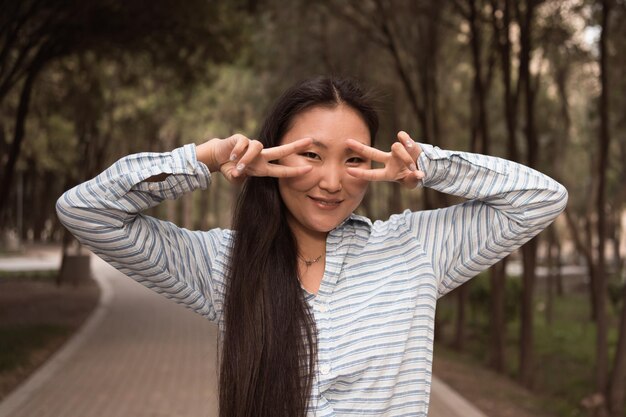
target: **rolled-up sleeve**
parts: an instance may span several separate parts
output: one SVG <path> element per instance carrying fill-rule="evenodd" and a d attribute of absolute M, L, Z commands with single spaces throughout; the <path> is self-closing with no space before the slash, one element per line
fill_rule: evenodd
<path fill-rule="evenodd" d="M 230 230 L 216 229 L 205 231 L 191 231 L 169 222 L 145 215 L 142 211 L 157 205 L 166 199 L 176 199 L 188 192 L 207 189 L 211 182 L 211 174 L 206 165 L 197 160 L 195 144 L 189 144 L 169 152 L 158 153 L 146 152 L 129 155 L 120 159 L 96 177 L 67 191 L 58 198 L 56 205 L 57 214 L 62 224 L 85 246 L 114 267 L 143 285 L 187 307 L 211 320 L 216 320 L 221 305 L 220 288 L 224 276 L 215 270 L 215 266 L 230 238 Z M 164 173 L 170 175 L 161 182 L 144 182 L 147 178 Z"/>
<path fill-rule="evenodd" d="M 567 205 L 568 193 L 564 186 L 542 173 L 526 166 L 502 158 L 467 152 L 443 150 L 435 146 L 419 143 L 423 151 L 418 158 L 418 167 L 426 174 L 418 186 L 431 188 L 444 193 L 465 198 L 469 200 L 447 208 L 415 212 L 407 210 L 403 213 L 412 231 L 422 244 L 433 265 L 440 297 L 477 275 L 523 245 L 552 223 Z"/>

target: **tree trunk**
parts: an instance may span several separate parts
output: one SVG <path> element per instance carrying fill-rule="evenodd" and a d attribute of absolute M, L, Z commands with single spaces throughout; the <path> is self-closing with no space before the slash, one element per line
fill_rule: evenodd
<path fill-rule="evenodd" d="M 490 139 L 487 126 L 486 102 L 486 93 L 483 81 L 481 32 L 480 21 L 476 4 L 476 0 L 468 0 L 469 10 L 465 16 L 469 24 L 471 33 L 470 44 L 474 69 L 474 86 L 470 102 L 470 109 L 472 116 L 470 131 L 470 151 L 487 154 L 489 151 L 489 145 Z M 455 347 L 461 351 L 465 343 L 466 311 L 467 290 L 463 288 L 458 293 L 456 332 Z M 501 293 L 495 297 L 502 297 Z M 477 106 L 478 111 L 474 110 Z"/>
<path fill-rule="evenodd" d="M 511 19 L 511 0 L 491 0 L 492 8 L 492 20 L 493 28 L 497 41 L 500 57 L 502 80 L 504 88 L 503 93 L 504 110 L 506 123 L 507 139 L 507 159 L 514 161 L 519 161 L 516 138 L 517 120 L 517 107 L 518 99 L 517 90 L 513 85 L 512 76 L 511 53 L 511 37 L 510 33 Z M 498 18 L 498 11 L 501 12 L 502 18 Z"/>
<path fill-rule="evenodd" d="M 584 219 L 585 223 L 585 231 L 586 247 L 590 248 L 590 256 L 588 260 L 589 281 L 590 297 L 591 302 L 590 319 L 592 322 L 596 322 L 598 309 L 596 304 L 598 299 L 597 294 L 597 287 L 596 283 L 597 279 L 597 273 L 596 260 L 593 256 L 593 239 L 592 212 Z"/>
<path fill-rule="evenodd" d="M 520 337 L 520 373 L 519 377 L 522 384 L 528 388 L 532 388 L 533 380 L 533 342 L 534 338 L 533 329 L 533 300 L 535 281 L 536 253 L 539 237 L 538 235 L 522 247 L 524 271 L 523 278 Z M 525 128 L 525 133 L 528 153 L 527 164 L 531 169 L 535 167 L 538 154 L 534 115 L 534 94 L 531 77 L 530 66 L 532 47 L 531 41 L 532 25 L 534 16 L 535 0 L 526 0 L 526 9 L 522 16 L 518 9 L 518 17 L 520 25 L 520 42 L 521 46 L 520 53 L 519 81 L 518 86 L 523 84 L 524 90 L 526 123 Z M 519 1 L 516 6 L 519 8 Z"/>
<path fill-rule="evenodd" d="M 504 104 L 503 108 L 506 122 L 507 140 L 507 159 L 514 161 L 519 161 L 516 141 L 517 111 L 517 98 L 512 83 L 510 24 L 511 16 L 511 0 L 491 0 L 492 10 L 492 22 L 494 34 L 497 40 L 504 91 L 502 97 Z M 505 357 L 506 321 L 505 314 L 506 266 L 508 257 L 506 257 L 494 266 L 491 271 L 492 327 L 492 336 L 491 363 L 492 367 L 500 372 L 504 372 Z M 498 18 L 498 10 L 502 12 L 502 19 Z"/>
<path fill-rule="evenodd" d="M 621 242 L 620 236 L 622 232 L 621 215 L 621 204 L 616 204 L 614 212 L 608 214 L 612 217 L 610 230 L 612 234 L 608 237 L 612 243 L 612 253 L 613 257 L 611 263 L 613 266 L 614 275 L 617 277 L 621 277 L 622 267 L 622 262 L 621 257 L 619 252 L 620 248 Z"/>
<path fill-rule="evenodd" d="M 480 133 L 480 145 L 476 147 L 480 153 L 489 154 L 489 139 L 486 106 L 486 93 L 483 80 L 482 59 L 482 50 L 480 20 L 476 5 L 476 0 L 468 0 L 469 6 L 469 15 L 468 22 L 470 26 L 471 40 L 472 60 L 474 67 L 473 93 L 478 107 L 478 111 L 476 124 Z"/>
<path fill-rule="evenodd" d="M 624 417 L 624 408 L 626 388 L 625 386 L 626 376 L 626 285 L 623 285 L 622 290 L 620 323 L 618 337 L 618 341 L 612 373 L 610 377 L 608 397 L 609 399 L 609 408 L 613 417 Z"/>
<path fill-rule="evenodd" d="M 523 278 L 521 316 L 520 339 L 520 371 L 519 378 L 521 383 L 527 388 L 532 389 L 534 376 L 533 367 L 533 348 L 534 342 L 533 321 L 534 316 L 533 299 L 535 282 L 536 248 L 539 237 L 535 237 L 528 242 L 522 247 L 523 261 Z"/>
<path fill-rule="evenodd" d="M 11 192 L 15 167 L 21 151 L 21 147 L 25 133 L 25 122 L 29 111 L 32 88 L 37 77 L 41 69 L 41 65 L 33 65 L 25 79 L 20 96 L 16 117 L 13 139 L 10 148 L 8 160 L 1 179 L 0 190 L 0 195 L 5 196 L 9 196 Z M 0 201 L 0 231 L 5 229 L 4 213 L 9 199 L 2 198 Z"/>
<path fill-rule="evenodd" d="M 563 276 L 562 269 L 563 271 L 562 249 L 562 245 L 560 239 L 556 239 L 556 249 L 557 251 L 556 256 L 557 266 L 556 283 L 555 281 L 556 287 L 556 295 L 561 298 L 564 294 Z"/>
<path fill-rule="evenodd" d="M 564 171 L 563 166 L 566 155 L 569 148 L 568 144 L 572 133 L 572 122 L 569 105 L 568 82 L 572 64 L 567 60 L 562 60 L 556 64 L 553 73 L 555 83 L 557 87 L 560 107 L 560 111 L 563 122 L 563 134 L 554 139 L 552 153 L 559 156 L 554 162 L 554 172 L 555 178 L 560 178 Z M 561 246 L 561 239 L 555 223 L 551 228 L 553 240 L 552 241 L 553 246 L 556 271 L 552 276 L 554 285 L 552 295 L 561 296 L 564 294 L 562 273 Z"/>
<path fill-rule="evenodd" d="M 556 257 L 556 233 L 554 223 L 548 228 L 547 255 L 547 274 L 545 278 L 546 301 L 545 310 L 545 318 L 548 325 L 552 325 L 553 319 L 554 289 L 555 285 L 556 277 L 558 273 L 559 263 Z"/>
<path fill-rule="evenodd" d="M 609 163 L 608 154 L 610 141 L 609 128 L 609 96 L 607 53 L 607 40 L 609 28 L 610 0 L 602 0 L 602 20 L 601 25 L 602 29 L 599 42 L 600 58 L 600 82 L 601 88 L 599 104 L 600 121 L 599 144 L 599 158 L 598 171 L 599 185 L 596 210 L 597 214 L 597 257 L 595 290 L 596 288 L 596 365 L 595 384 L 597 392 L 607 395 L 611 407 L 614 400 L 611 396 L 613 387 L 608 386 L 608 320 L 606 312 L 607 284 L 605 261 L 606 222 L 606 205 L 605 201 L 606 185 L 606 175 Z M 621 402 L 623 407 L 623 394 L 620 394 Z"/>
<path fill-rule="evenodd" d="M 453 347 L 458 351 L 463 351 L 465 347 L 466 331 L 466 310 L 468 294 L 468 285 L 462 285 L 456 289 L 457 295 L 457 318 L 456 323 L 455 338 L 453 343 Z"/>
<path fill-rule="evenodd" d="M 491 361 L 491 367 L 497 371 L 502 373 L 504 372 L 505 356 L 506 325 L 505 316 L 505 298 L 506 270 L 507 256 L 490 269 L 491 291 Z"/>
<path fill-rule="evenodd" d="M 55 200 L 58 196 L 55 191 L 55 188 L 46 185 L 46 180 L 58 181 L 53 172 L 46 171 L 41 175 L 37 176 L 38 180 L 37 189 L 38 190 L 33 197 L 36 198 L 41 198 L 42 204 L 50 206 L 54 206 Z M 36 241 L 42 241 L 46 227 L 46 221 L 49 219 L 50 213 L 43 210 L 37 210 L 34 214 L 34 222 L 33 226 Z M 33 207 L 41 207 L 38 205 L 33 205 Z"/>

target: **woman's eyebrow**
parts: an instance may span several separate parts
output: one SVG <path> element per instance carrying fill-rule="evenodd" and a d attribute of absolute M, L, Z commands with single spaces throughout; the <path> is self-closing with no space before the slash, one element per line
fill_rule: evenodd
<path fill-rule="evenodd" d="M 314 138 L 313 137 L 312 144 L 314 145 L 324 149 L 328 149 L 328 147 L 323 143 L 319 141 Z"/>
<path fill-rule="evenodd" d="M 314 138 L 313 139 L 313 143 L 312 141 L 313 146 L 316 146 L 327 150 L 328 146 L 324 143 Z M 361 155 L 353 150 L 353 149 L 346 147 L 345 151 L 344 149 L 344 154 L 349 155 Z"/>

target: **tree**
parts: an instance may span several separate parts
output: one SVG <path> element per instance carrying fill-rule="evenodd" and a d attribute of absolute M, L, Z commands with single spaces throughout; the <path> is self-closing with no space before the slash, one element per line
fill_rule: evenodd
<path fill-rule="evenodd" d="M 513 82 L 513 71 L 511 63 L 511 51 L 512 47 L 511 34 L 511 24 L 512 4 L 511 0 L 491 0 L 492 16 L 492 22 L 496 49 L 500 58 L 500 72 L 502 76 L 503 92 L 503 108 L 506 125 L 507 160 L 519 161 L 516 137 L 517 125 L 518 91 Z M 493 368 L 501 372 L 504 370 L 505 352 L 505 319 L 504 315 L 505 301 L 505 286 L 507 257 L 491 268 L 492 305 L 492 335 L 491 364 Z"/>
<path fill-rule="evenodd" d="M 489 53 L 485 72 L 483 52 L 484 48 L 483 40 L 485 36 L 483 25 L 486 20 L 483 11 L 485 7 L 485 2 L 478 0 L 454 0 L 455 8 L 468 25 L 469 29 L 469 40 L 473 70 L 472 92 L 469 103 L 471 119 L 469 128 L 470 132 L 470 152 L 490 154 L 490 132 L 487 111 L 487 97 L 493 76 L 494 54 Z M 468 287 L 463 285 L 458 291 L 457 316 L 455 344 L 456 348 L 461 350 L 464 344 L 466 323 L 465 315 Z M 500 305 L 500 300 L 503 296 L 504 287 L 493 285 L 495 303 Z M 498 327 L 498 321 L 491 331 L 498 332 L 503 331 Z M 502 320 L 502 316 L 495 315 Z"/>
<path fill-rule="evenodd" d="M 395 71 L 401 83 L 415 117 L 419 122 L 422 136 L 432 143 L 445 147 L 445 140 L 440 134 L 439 106 L 438 57 L 440 53 L 440 41 L 442 25 L 442 15 L 445 3 L 428 1 L 394 2 L 379 0 L 340 2 L 330 0 L 325 3 L 331 13 L 339 16 L 358 30 L 371 42 L 384 50 L 391 56 Z M 434 208 L 429 192 L 424 192 L 424 208 Z M 447 196 L 437 193 L 440 205 L 446 206 L 449 202 Z"/>
<path fill-rule="evenodd" d="M 536 167 L 539 153 L 535 122 L 535 107 L 536 85 L 534 85 L 530 66 L 533 47 L 532 40 L 535 11 L 539 0 L 528 0 L 521 2 L 514 2 L 516 14 L 520 29 L 520 47 L 519 86 L 523 86 L 525 125 L 524 131 L 526 140 L 527 154 L 526 164 L 532 168 Z M 536 236 L 522 247 L 523 261 L 523 277 L 521 323 L 520 336 L 520 379 L 523 385 L 531 388 L 533 375 L 532 370 L 532 356 L 534 339 L 533 335 L 533 296 L 536 277 L 535 273 L 537 248 L 539 236 Z"/>
<path fill-rule="evenodd" d="M 218 8 L 215 4 L 198 0 L 182 3 L 171 0 L 158 0 L 147 7 L 140 1 L 97 1 L 83 2 L 75 0 L 60 2 L 45 0 L 2 1 L 0 19 L 0 106 L 11 89 L 21 85 L 19 104 L 15 116 L 13 136 L 0 181 L 0 193 L 6 196 L 10 195 L 15 166 L 20 153 L 31 96 L 37 77 L 48 64 L 63 57 L 92 51 L 115 58 L 118 51 L 130 51 L 149 54 L 155 64 L 166 65 L 178 72 L 181 78 L 189 79 L 205 68 L 204 63 L 208 60 L 222 60 L 228 57 L 231 46 L 237 44 L 237 36 L 227 7 Z M 0 231 L 4 228 L 6 198 L 0 204 Z"/>

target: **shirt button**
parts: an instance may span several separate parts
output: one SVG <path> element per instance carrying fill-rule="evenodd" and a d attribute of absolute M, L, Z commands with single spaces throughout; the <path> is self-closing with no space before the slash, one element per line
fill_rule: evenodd
<path fill-rule="evenodd" d="M 157 189 L 157 184 L 155 183 L 151 183 L 148 188 L 153 191 Z"/>
<path fill-rule="evenodd" d="M 319 307 L 318 306 L 320 312 L 324 313 L 327 311 L 327 307 L 326 304 L 320 304 Z"/>
<path fill-rule="evenodd" d="M 327 375 L 330 371 L 330 365 L 328 364 L 322 364 L 320 367 L 320 371 L 322 375 Z"/>

